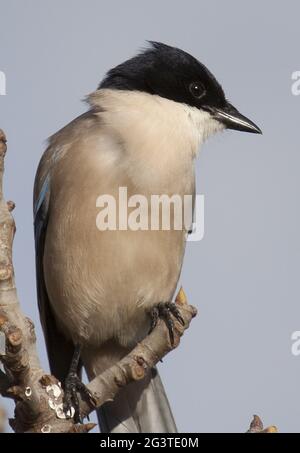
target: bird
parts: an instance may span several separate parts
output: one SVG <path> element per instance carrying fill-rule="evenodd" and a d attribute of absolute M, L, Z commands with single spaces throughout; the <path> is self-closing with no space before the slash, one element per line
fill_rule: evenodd
<path fill-rule="evenodd" d="M 34 224 L 36 260 L 37 299 L 51 371 L 63 384 L 65 391 L 64 410 L 74 407 L 77 420 L 81 421 L 76 394 L 76 390 L 88 393 L 81 379 L 81 372 L 84 367 L 90 380 L 118 362 L 142 340 L 160 317 L 167 323 L 171 337 L 174 317 L 182 321 L 172 301 L 181 272 L 188 233 L 186 226 L 179 229 L 98 229 L 96 219 L 99 209 L 96 202 L 100 194 L 107 194 L 117 200 L 119 187 L 125 187 L 129 195 L 140 194 L 148 200 L 154 194 L 178 195 L 195 197 L 195 162 L 202 144 L 211 136 L 226 129 L 262 134 L 260 128 L 236 109 L 227 99 L 221 85 L 207 67 L 190 54 L 176 47 L 150 40 L 147 45 L 134 56 L 108 71 L 95 91 L 85 98 L 88 110 L 50 137 L 37 169 L 34 186 Z M 129 384 L 116 395 L 115 399 L 104 404 L 97 413 L 101 432 L 120 433 L 173 433 L 178 431 L 158 370 L 154 367 L 144 380 Z"/>

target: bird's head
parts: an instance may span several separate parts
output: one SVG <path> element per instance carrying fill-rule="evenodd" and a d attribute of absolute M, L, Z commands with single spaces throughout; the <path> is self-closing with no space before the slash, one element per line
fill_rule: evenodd
<path fill-rule="evenodd" d="M 155 95 L 186 105 L 201 112 L 205 112 L 207 117 L 213 121 L 217 121 L 224 128 L 253 133 L 262 133 L 259 127 L 241 113 L 231 104 L 227 100 L 221 86 L 209 70 L 195 58 L 182 50 L 157 42 L 150 41 L 151 46 L 141 53 L 110 70 L 99 86 L 99 90 L 103 88 L 146 92 Z"/>

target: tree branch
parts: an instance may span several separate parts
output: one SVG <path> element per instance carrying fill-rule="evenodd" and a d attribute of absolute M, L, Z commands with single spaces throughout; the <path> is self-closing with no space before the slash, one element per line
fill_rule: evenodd
<path fill-rule="evenodd" d="M 6 343 L 6 349 L 4 354 L 0 355 L 0 359 L 4 366 L 5 372 L 0 374 L 0 393 L 4 396 L 11 398 L 15 401 L 15 417 L 9 420 L 11 427 L 17 432 L 87 432 L 95 426 L 94 424 L 76 425 L 72 419 L 66 419 L 63 410 L 63 390 L 55 377 L 47 374 L 41 366 L 36 347 L 36 340 L 33 322 L 23 314 L 20 306 L 15 285 L 14 272 L 12 257 L 12 249 L 15 230 L 15 224 L 11 212 L 14 208 L 14 202 L 6 203 L 3 197 L 3 184 L 4 158 L 7 150 L 5 134 L 0 129 L 0 331 L 5 335 Z M 182 288 L 175 299 L 184 322 L 184 327 L 175 319 L 174 346 L 170 344 L 168 331 L 163 322 L 159 321 L 153 332 L 134 348 L 132 352 L 125 357 L 118 363 L 90 382 L 88 387 L 94 395 L 97 407 L 114 398 L 118 391 L 131 381 L 143 379 L 146 374 L 154 365 L 179 344 L 180 337 L 189 326 L 192 319 L 196 314 L 196 309 L 188 304 Z M 87 401 L 80 399 L 80 406 L 82 414 L 87 415 L 96 408 Z"/>
<path fill-rule="evenodd" d="M 4 431 L 6 419 L 5 414 L 4 408 L 3 410 L 0 406 L 0 433 L 3 433 Z"/>
<path fill-rule="evenodd" d="M 249 433 L 277 433 L 278 431 L 277 427 L 274 425 L 269 426 L 265 428 L 264 429 L 263 423 L 259 416 L 258 415 L 254 415 L 252 420 L 248 431 L 246 432 Z"/>

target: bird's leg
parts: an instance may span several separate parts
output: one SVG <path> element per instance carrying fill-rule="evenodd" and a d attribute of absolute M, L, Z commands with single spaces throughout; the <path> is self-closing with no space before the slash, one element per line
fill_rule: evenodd
<path fill-rule="evenodd" d="M 151 325 L 149 333 L 151 333 L 156 326 L 159 318 L 163 319 L 168 329 L 169 333 L 170 340 L 172 347 L 174 344 L 174 322 L 172 316 L 176 319 L 184 326 L 184 321 L 175 303 L 171 302 L 161 302 L 152 308 L 151 313 Z"/>
<path fill-rule="evenodd" d="M 82 419 L 81 417 L 78 397 L 77 392 L 81 393 L 84 396 L 93 404 L 96 404 L 92 394 L 81 380 L 78 375 L 78 368 L 80 359 L 81 349 L 81 345 L 75 345 L 74 353 L 72 359 L 68 375 L 67 376 L 65 382 L 64 390 L 63 407 L 64 412 L 69 419 L 72 415 L 72 406 L 74 409 L 74 419 L 76 423 L 82 423 Z"/>

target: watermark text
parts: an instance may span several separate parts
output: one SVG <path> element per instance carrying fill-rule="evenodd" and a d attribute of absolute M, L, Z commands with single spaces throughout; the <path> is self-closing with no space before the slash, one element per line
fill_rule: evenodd
<path fill-rule="evenodd" d="M 291 79 L 292 77 L 293 82 L 291 87 L 291 91 L 294 96 L 299 96 L 300 94 L 300 71 L 294 71 L 292 74 Z"/>
<path fill-rule="evenodd" d="M 0 71 L 0 96 L 2 96 L 6 95 L 6 76 L 4 72 L 2 71 Z"/>
<path fill-rule="evenodd" d="M 127 187 L 119 187 L 117 197 L 110 194 L 104 194 L 99 196 L 96 201 L 96 207 L 100 209 L 96 217 L 96 225 L 99 231 L 125 231 L 127 230 L 136 231 L 140 230 L 145 231 L 169 231 L 173 230 L 178 231 L 183 231 L 189 234 L 188 240 L 193 241 L 198 241 L 202 239 L 204 235 L 204 196 L 187 194 L 182 196 L 178 194 L 154 194 L 147 196 L 140 194 L 135 194 L 128 196 Z"/>

